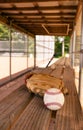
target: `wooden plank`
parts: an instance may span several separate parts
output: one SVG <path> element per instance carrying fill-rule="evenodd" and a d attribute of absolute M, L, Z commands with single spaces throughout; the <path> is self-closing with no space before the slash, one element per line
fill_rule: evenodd
<path fill-rule="evenodd" d="M 69 80 L 72 81 L 70 80 L 74 81 L 75 79 L 75 74 L 73 69 L 69 67 L 66 67 L 63 74 L 64 80 L 67 81 Z"/>
<path fill-rule="evenodd" d="M 52 111 L 52 114 L 49 126 L 48 130 L 54 130 L 55 128 L 55 124 L 56 112 L 58 111 Z"/>
<path fill-rule="evenodd" d="M 27 3 L 30 2 L 30 3 L 33 2 L 50 2 L 50 0 L 19 0 L 21 1 L 13 0 L 6 0 L 5 3 Z M 62 0 L 57 0 L 57 2 L 61 2 L 59 1 L 65 2 Z M 75 0 L 66 0 L 68 2 L 73 1 Z M 0 3 L 4 3 L 4 2 L 5 1 L 1 0 Z M 55 3 L 55 0 L 51 0 L 52 3 L 54 1 Z M 74 2 L 76 3 L 77 0 Z"/>
<path fill-rule="evenodd" d="M 51 111 L 47 109 L 46 108 L 43 103 L 43 102 L 42 98 L 37 97 L 35 96 L 34 98 L 26 108 L 17 121 L 13 126 L 11 129 L 12 130 L 47 130 L 48 128 L 49 123 L 51 116 Z"/>
<path fill-rule="evenodd" d="M 62 108 L 59 111 L 58 110 L 56 115 L 56 119 L 55 119 L 55 127 L 57 130 L 63 130 L 63 129 L 66 130 L 66 129 L 69 130 L 67 129 L 67 125 L 66 125 L 68 121 L 69 118 L 67 117 L 68 116 L 68 111 L 66 111 L 69 106 L 68 105 L 65 99 L 65 103 L 62 109 Z M 69 122 L 70 123 L 70 121 Z M 65 127 L 63 128 L 63 127 Z M 67 98 L 66 98 L 67 99 Z M 67 118 L 68 118 L 68 119 Z M 64 126 L 65 125 L 65 126 Z M 65 128 L 65 129 L 64 128 Z"/>
<path fill-rule="evenodd" d="M 2 100 L 10 94 L 17 89 L 22 85 L 24 84 L 24 77 L 22 75 L 22 77 L 13 81 L 12 81 L 0 88 L 0 102 Z M 20 81 L 21 81 L 21 82 L 20 83 Z"/>
<path fill-rule="evenodd" d="M 25 108 L 32 98 L 33 97 L 29 94 L 24 86 L 21 87 L 12 93 L 8 96 L 6 97 L 8 98 L 3 99 L 1 103 L 0 101 L 0 129 L 2 130 L 6 130 L 10 128 L 11 128 L 11 126 L 16 120 Z"/>
<path fill-rule="evenodd" d="M 35 69 L 31 72 L 37 73 L 41 73 L 43 69 L 44 68 L 37 68 Z"/>
<path fill-rule="evenodd" d="M 26 105 L 27 106 L 21 109 L 21 107 L 25 106 L 23 102 L 27 102 L 27 94 L 23 88 L 19 89 L 13 93 L 11 95 L 11 98 L 8 98 L 10 95 L 6 99 L 2 100 L 5 102 L 1 102 L 2 104 L 0 107 L 1 114 L 3 115 L 0 119 L 0 129 L 3 130 L 7 130 L 7 128 L 11 130 L 82 130 L 83 128 L 83 121 L 81 107 L 78 97 L 75 85 L 74 78 L 75 77 L 73 69 L 69 66 L 68 58 L 67 60 L 62 59 L 65 61 L 63 62 L 60 61 L 59 63 L 62 63 L 59 65 L 57 65 L 55 69 L 51 69 L 50 67 L 46 68 L 39 68 L 35 70 L 34 71 L 38 73 L 44 73 L 59 77 L 63 75 L 63 80 L 66 88 L 67 86 L 69 93 L 68 95 L 65 95 L 65 102 L 62 108 L 56 112 L 56 115 L 55 112 L 52 118 L 52 112 L 45 107 L 42 98 L 35 96 L 29 103 L 25 103 Z M 65 62 L 66 68 L 63 68 L 63 65 L 60 65 Z M 15 92 L 18 96 L 16 96 L 14 94 Z M 20 97 L 24 97 L 23 99 Z M 13 101 L 10 100 L 14 99 L 13 100 Z M 19 108 L 18 109 L 18 110 L 15 109 Z M 10 108 L 11 105 L 11 110 Z M 20 100 L 20 104 L 19 102 Z M 22 104 L 21 102 L 22 100 Z M 15 106 L 14 104 L 15 102 Z M 7 106 L 5 105 L 7 104 Z M 9 103 L 10 102 L 12 103 Z M 6 109 L 5 107 L 6 106 Z"/>
<path fill-rule="evenodd" d="M 40 72 L 43 74 L 50 74 L 53 70 L 48 67 L 49 68 L 45 68 Z"/>
<path fill-rule="evenodd" d="M 73 69 L 72 69 L 68 67 L 67 67 L 64 72 L 64 74 L 63 79 L 66 87 L 67 87 L 69 91 L 69 95 L 66 95 L 65 98 L 65 103 L 63 107 L 64 108 L 62 108 L 58 111 L 57 112 L 56 117 L 55 121 L 56 119 L 55 125 L 55 129 L 60 130 L 76 130 L 81 129 L 79 128 L 83 126 L 80 125 L 81 120 L 80 118 L 82 115 L 81 105 L 80 104 L 77 93 L 74 81 L 74 78 Z"/>
<path fill-rule="evenodd" d="M 65 87 L 67 87 L 69 92 L 69 94 L 67 95 L 65 95 L 65 102 L 63 106 L 60 110 L 57 111 L 55 121 L 53 120 L 54 123 L 50 125 L 53 127 L 50 128 L 49 126 L 49 130 L 56 130 L 54 129 L 59 130 L 82 130 L 83 128 L 83 116 L 81 107 L 79 99 L 77 93 L 75 85 L 75 77 L 74 70 L 71 68 L 70 63 L 68 58 L 66 58 L 64 64 L 65 62 L 65 66 L 67 67 L 64 68 L 63 75 L 63 79 Z M 53 72 L 52 71 L 53 76 L 56 76 L 56 73 L 60 72 L 59 66 L 57 66 L 58 69 L 56 70 L 55 68 Z"/>
<path fill-rule="evenodd" d="M 53 70 L 49 67 L 47 68 L 37 68 L 34 70 L 32 71 L 35 73 L 39 73 L 46 74 L 50 74 Z"/>
<path fill-rule="evenodd" d="M 61 65 L 63 63 L 64 65 L 64 62 L 65 58 L 63 57 L 61 58 L 51 65 L 50 66 L 51 69 L 55 69 L 57 65 Z M 62 63 L 61 64 L 61 62 L 62 62 Z"/>
<path fill-rule="evenodd" d="M 39 7 L 38 9 L 41 10 L 61 10 L 63 9 L 66 10 L 64 9 L 68 10 L 73 9 L 73 10 L 77 9 L 77 6 L 60 6 L 62 7 L 56 6 L 46 6 L 42 7 Z M 16 11 L 24 11 L 22 10 L 27 11 L 32 11 L 37 10 L 37 8 L 36 6 L 36 8 L 32 7 L 21 7 L 15 8 L 17 7 L 13 8 L 15 7 L 11 8 L 13 7 L 6 8 L 8 7 L 4 8 L 2 7 L 1 6 L 0 11 L 9 11 L 7 12 Z M 73 14 L 75 14 L 74 12 Z"/>
<path fill-rule="evenodd" d="M 65 59 L 65 66 L 70 67 L 71 67 L 70 60 L 67 56 Z"/>
<path fill-rule="evenodd" d="M 57 78 L 61 78 L 63 70 L 63 67 L 61 66 L 56 66 L 56 70 L 55 68 L 50 75 L 56 77 Z"/>
<path fill-rule="evenodd" d="M 62 67 L 65 63 L 65 57 L 62 57 L 61 61 L 60 61 L 59 65 L 62 65 Z"/>

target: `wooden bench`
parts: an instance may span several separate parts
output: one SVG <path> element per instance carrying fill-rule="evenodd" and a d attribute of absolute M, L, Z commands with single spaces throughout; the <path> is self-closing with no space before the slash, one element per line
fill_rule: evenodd
<path fill-rule="evenodd" d="M 41 98 L 39 97 L 37 97 L 35 96 L 28 106 L 26 108 L 18 120 L 14 125 L 11 130 L 40 130 L 38 129 L 42 130 L 46 130 L 48 127 L 51 116 L 51 112 L 47 109 L 46 108 L 43 103 Z"/>
<path fill-rule="evenodd" d="M 83 119 L 81 107 L 78 97 L 75 85 L 74 78 L 74 70 L 70 67 L 70 63 L 68 58 L 61 58 L 60 60 L 55 63 L 54 64 L 55 68 L 51 68 L 53 67 L 51 66 L 47 68 L 38 68 L 34 70 L 34 72 L 39 73 L 44 73 L 49 74 L 56 77 L 64 79 L 63 80 L 65 85 L 68 89 L 69 93 L 68 95 L 65 95 L 65 102 L 62 108 L 56 112 L 48 110 L 45 106 L 43 102 L 43 99 L 33 94 L 31 94 L 27 91 L 25 87 L 23 86 L 17 89 L 8 95 L 7 94 L 7 98 L 4 98 L 0 103 L 0 130 L 83 130 Z M 65 68 L 63 67 L 65 64 Z"/>
<path fill-rule="evenodd" d="M 0 130 L 6 130 L 10 128 L 14 121 L 15 121 L 25 108 L 29 102 L 32 98 L 30 92 L 29 94 L 24 86 L 23 86 L 19 88 L 13 92 L 5 98 L 0 102 Z"/>
<path fill-rule="evenodd" d="M 65 96 L 65 103 L 63 107 L 63 108 L 58 111 L 57 112 L 55 120 L 55 126 L 56 130 L 81 130 L 83 129 L 83 125 L 81 124 L 83 116 L 82 118 L 82 112 L 80 103 L 78 97 L 77 92 L 75 87 L 74 78 L 73 70 L 72 69 L 68 67 L 67 69 L 66 67 L 63 75 L 63 78 L 65 85 L 68 89 L 69 90 L 69 94 Z"/>

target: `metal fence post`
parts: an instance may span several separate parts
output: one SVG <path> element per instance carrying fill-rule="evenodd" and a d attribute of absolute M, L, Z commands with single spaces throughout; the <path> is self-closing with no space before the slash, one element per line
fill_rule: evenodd
<path fill-rule="evenodd" d="M 11 78 L 12 68 L 12 64 L 11 61 L 12 63 L 11 58 L 12 44 L 12 41 L 11 43 L 12 38 L 11 33 L 12 21 L 8 21 L 10 22 L 9 31 L 9 36 L 10 48 L 10 80 Z"/>
<path fill-rule="evenodd" d="M 34 69 L 36 66 L 36 59 L 37 61 L 36 56 L 36 37 L 35 35 L 34 42 Z"/>

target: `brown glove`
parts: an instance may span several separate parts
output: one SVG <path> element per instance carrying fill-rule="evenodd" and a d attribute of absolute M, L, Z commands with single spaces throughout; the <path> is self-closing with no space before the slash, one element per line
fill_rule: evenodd
<path fill-rule="evenodd" d="M 68 92 L 67 88 L 64 87 L 64 84 L 62 80 L 51 76 L 46 74 L 37 74 L 33 73 L 32 75 L 32 73 L 28 75 L 26 79 L 26 85 L 29 90 L 30 91 L 36 94 L 40 94 L 38 95 L 43 96 L 46 90 L 50 88 L 57 88 L 61 90 L 64 94 L 67 94 Z"/>

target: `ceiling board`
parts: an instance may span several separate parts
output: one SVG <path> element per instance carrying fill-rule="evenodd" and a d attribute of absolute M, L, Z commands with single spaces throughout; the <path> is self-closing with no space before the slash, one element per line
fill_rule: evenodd
<path fill-rule="evenodd" d="M 28 31 L 37 35 L 40 34 L 53 35 L 70 35 L 70 31 L 71 33 L 73 31 L 73 27 L 74 25 L 77 12 L 78 5 L 78 0 L 44 0 L 10 0 L 0 0 L 0 15 L 10 21 L 12 20 L 12 22 L 18 26 L 19 26 L 27 31 Z M 64 32 L 62 31 L 63 29 L 64 31 Z M 48 31 L 45 30 L 47 29 Z"/>

